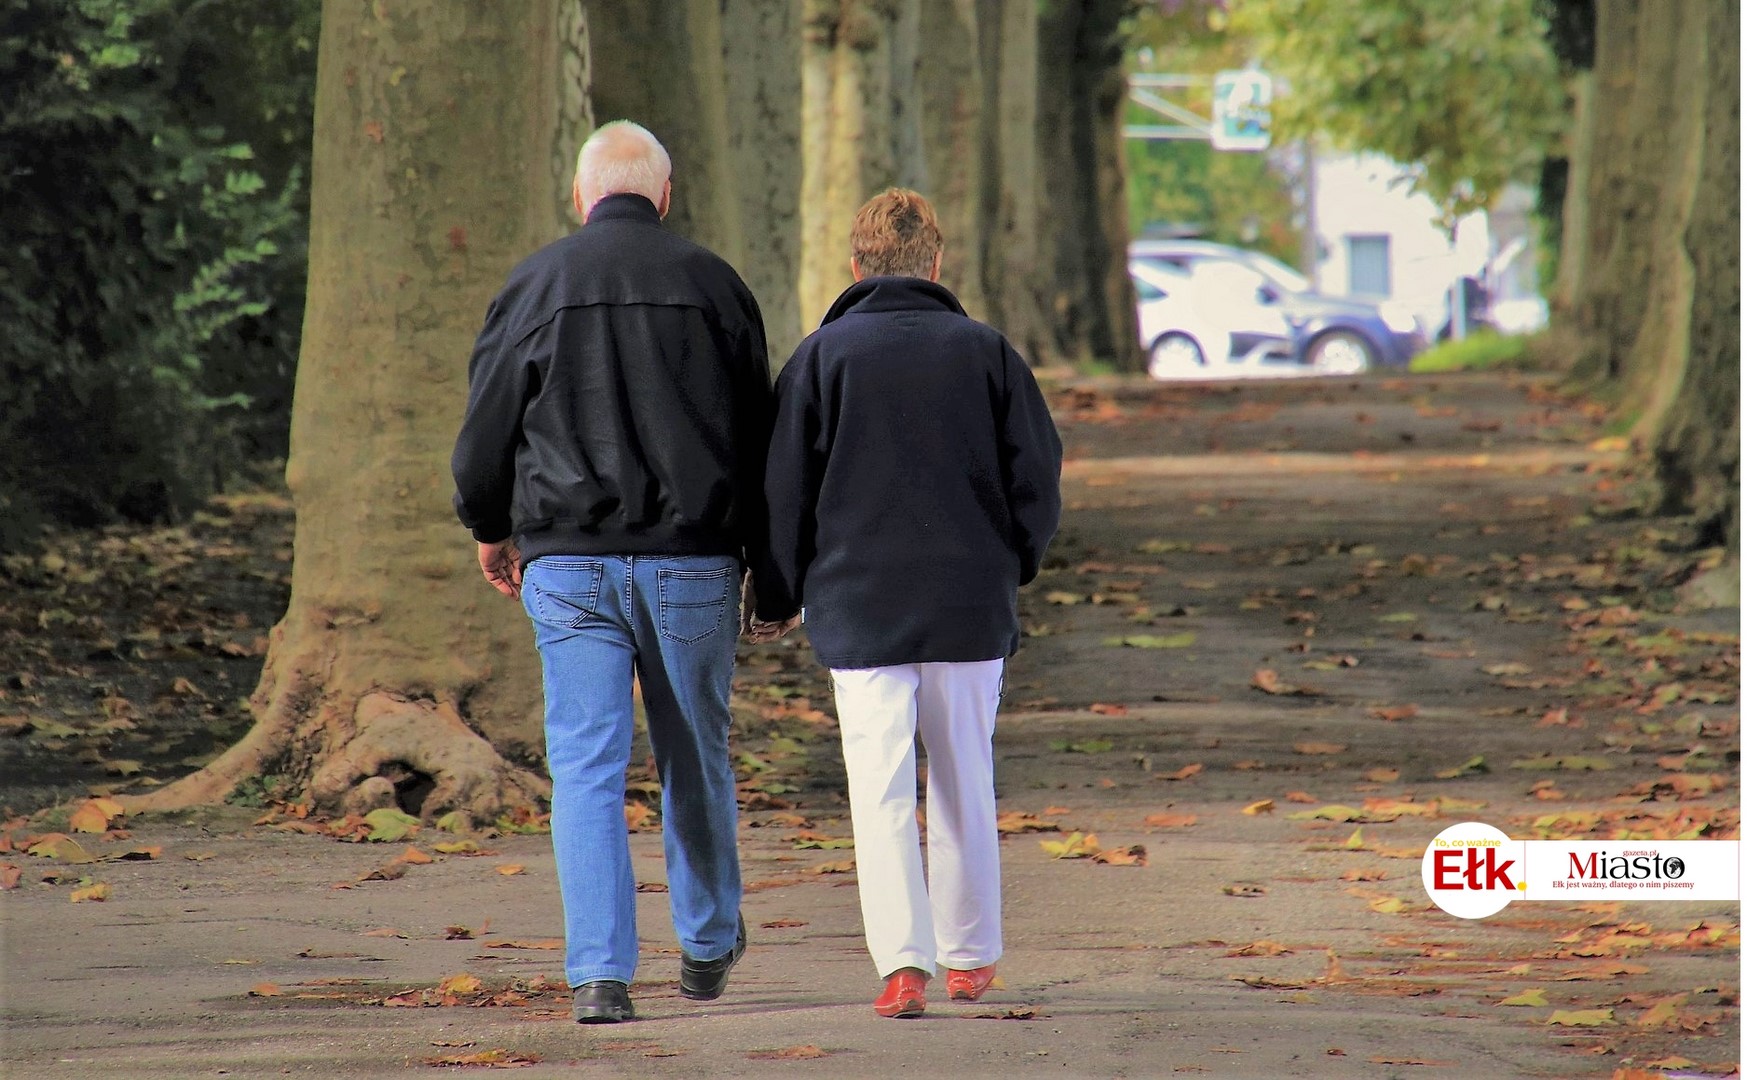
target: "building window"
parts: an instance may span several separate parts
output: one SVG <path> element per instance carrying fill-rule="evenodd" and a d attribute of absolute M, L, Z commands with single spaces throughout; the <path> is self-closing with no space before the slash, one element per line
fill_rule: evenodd
<path fill-rule="evenodd" d="M 1350 294 L 1386 297 L 1391 296 L 1390 251 L 1388 235 L 1353 235 L 1346 236 Z"/>

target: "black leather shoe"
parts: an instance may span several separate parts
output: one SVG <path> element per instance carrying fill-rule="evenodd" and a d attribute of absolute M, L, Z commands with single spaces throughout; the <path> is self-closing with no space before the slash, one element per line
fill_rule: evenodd
<path fill-rule="evenodd" d="M 736 944 L 727 955 L 713 960 L 700 961 L 682 953 L 679 988 L 681 995 L 692 1000 L 707 1001 L 717 999 L 726 987 L 730 971 L 744 954 L 748 942 L 743 915 L 739 922 Z"/>
<path fill-rule="evenodd" d="M 614 1023 L 634 1019 L 634 1010 L 626 984 L 615 981 L 606 980 L 586 983 L 575 988 L 573 1003 L 573 1016 L 577 1023 Z"/>

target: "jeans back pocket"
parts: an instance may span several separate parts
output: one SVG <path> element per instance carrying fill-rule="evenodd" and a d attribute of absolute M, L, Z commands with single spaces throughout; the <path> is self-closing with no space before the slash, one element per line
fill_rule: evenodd
<path fill-rule="evenodd" d="M 536 559 L 527 569 L 524 578 L 524 595 L 532 599 L 528 606 L 530 615 L 538 621 L 563 627 L 578 628 L 590 620 L 601 618 L 597 613 L 603 570 L 601 562 L 570 559 L 548 559 Z"/>
<path fill-rule="evenodd" d="M 687 644 L 702 640 L 719 631 L 730 603 L 734 566 L 724 566 L 717 569 L 696 571 L 662 568 L 658 573 L 659 627 L 661 635 L 674 641 Z"/>

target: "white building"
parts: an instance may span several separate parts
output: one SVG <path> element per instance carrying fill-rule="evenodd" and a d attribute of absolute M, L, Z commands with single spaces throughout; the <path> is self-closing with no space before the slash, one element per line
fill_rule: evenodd
<path fill-rule="evenodd" d="M 1392 299 L 1410 306 L 1431 334 L 1446 322 L 1450 291 L 1464 275 L 1482 278 L 1491 294 L 1491 319 L 1506 332 L 1528 332 L 1546 324 L 1546 308 L 1536 289 L 1535 240 L 1531 192 L 1519 184 L 1506 192 L 1491 211 L 1474 212 L 1458 220 L 1453 235 L 1438 224 L 1437 208 L 1429 197 L 1410 192 L 1408 170 L 1376 154 L 1319 154 L 1313 160 L 1313 223 L 1319 257 L 1311 276 L 1322 293 L 1373 300 Z"/>

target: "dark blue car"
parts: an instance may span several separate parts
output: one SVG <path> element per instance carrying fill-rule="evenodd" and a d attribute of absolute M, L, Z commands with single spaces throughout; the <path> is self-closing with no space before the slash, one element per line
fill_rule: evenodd
<path fill-rule="evenodd" d="M 1142 240 L 1130 244 L 1130 260 L 1168 266 L 1190 275 L 1207 266 L 1219 264 L 1244 266 L 1259 276 L 1257 303 L 1280 310 L 1293 336 L 1294 363 L 1319 374 L 1353 374 L 1374 368 L 1404 369 L 1425 346 L 1425 336 L 1413 314 L 1399 305 L 1325 296 L 1315 291 L 1301 274 L 1270 256 L 1240 248 L 1199 240 Z"/>

